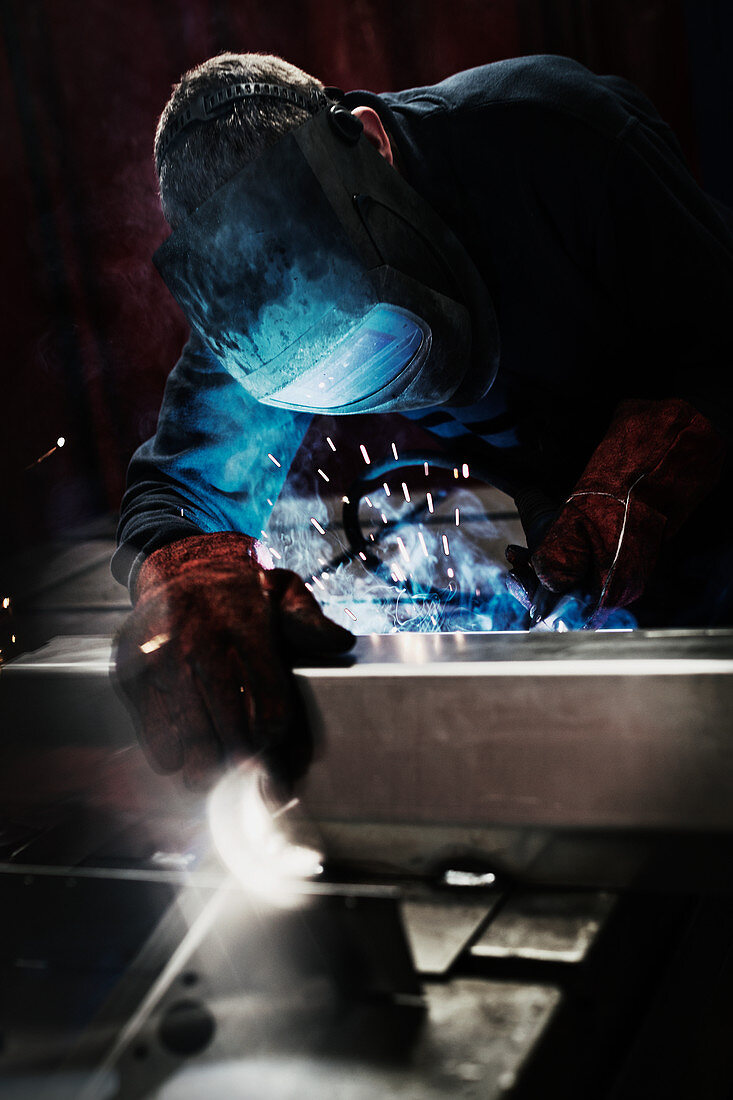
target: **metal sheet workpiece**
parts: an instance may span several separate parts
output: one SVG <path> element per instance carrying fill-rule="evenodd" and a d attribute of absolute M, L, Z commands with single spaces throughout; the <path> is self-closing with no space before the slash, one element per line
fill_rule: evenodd
<path fill-rule="evenodd" d="M 302 799 L 315 820 L 384 828 L 436 825 L 442 828 L 516 827 L 732 830 L 733 817 L 733 630 L 542 634 L 421 634 L 375 635 L 359 638 L 353 654 L 336 666 L 298 668 L 295 675 L 320 744 L 319 755 L 306 780 Z M 4 666 L 0 680 L 0 714 L 11 738 L 30 733 L 46 742 L 80 739 L 119 744 L 132 739 L 131 725 L 109 682 L 110 639 L 67 636 Z"/>

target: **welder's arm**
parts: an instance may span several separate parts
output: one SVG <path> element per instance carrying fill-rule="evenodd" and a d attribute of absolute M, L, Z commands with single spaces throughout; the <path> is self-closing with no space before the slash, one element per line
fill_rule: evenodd
<path fill-rule="evenodd" d="M 122 502 L 117 549 L 111 568 L 119 582 L 131 587 L 145 558 L 155 550 L 178 539 L 195 534 L 228 531 L 257 535 L 265 525 L 311 418 L 258 404 L 221 366 L 194 333 L 168 378 L 155 436 L 142 445 L 133 457 L 128 472 L 128 487 Z"/>
<path fill-rule="evenodd" d="M 168 379 L 155 437 L 139 448 L 130 465 L 113 571 L 120 582 L 129 584 L 135 606 L 116 641 L 117 682 L 136 721 L 139 737 L 153 765 L 162 771 L 182 770 L 189 785 L 202 784 L 223 759 L 259 753 L 273 772 L 292 779 L 304 769 L 310 752 L 308 734 L 299 714 L 288 667 L 299 649 L 334 651 L 348 647 L 352 636 L 325 619 L 299 578 L 282 570 L 265 571 L 257 560 L 252 534 L 264 527 L 310 418 L 257 404 L 193 336 Z"/>
<path fill-rule="evenodd" d="M 638 122 L 630 125 L 609 160 L 593 245 L 594 275 L 604 286 L 638 360 L 643 359 L 645 367 L 623 383 L 630 399 L 617 406 L 609 429 L 539 546 L 530 546 L 532 566 L 541 583 L 553 593 L 584 590 L 604 607 L 627 606 L 642 594 L 665 540 L 677 530 L 718 481 L 733 429 L 730 376 L 733 359 L 733 329 L 729 322 L 733 288 L 733 215 L 713 202 L 696 184 L 675 144 Z M 508 555 L 516 573 L 528 567 L 520 548 L 511 548 Z M 623 361 L 610 388 L 624 375 Z M 542 588 L 531 599 L 543 602 Z"/>
<path fill-rule="evenodd" d="M 530 559 L 538 580 L 554 594 L 579 590 L 592 596 L 598 608 L 627 606 L 640 596 L 654 567 L 664 540 L 676 532 L 717 481 L 727 446 L 708 420 L 687 401 L 676 399 L 654 401 L 637 399 L 620 403 L 606 436 L 594 452 L 580 480 Z"/>
<path fill-rule="evenodd" d="M 132 591 L 135 607 L 115 640 L 116 681 L 136 723 L 139 738 L 154 769 L 166 773 L 181 770 L 189 787 L 206 787 L 224 764 L 255 755 L 273 776 L 286 784 L 302 775 L 311 759 L 312 743 L 289 670 L 297 654 L 342 653 L 353 644 L 353 635 L 324 616 L 315 600 L 295 573 L 281 569 L 266 570 L 257 561 L 255 541 L 246 535 L 219 532 L 181 539 L 153 552 L 140 567 Z"/>

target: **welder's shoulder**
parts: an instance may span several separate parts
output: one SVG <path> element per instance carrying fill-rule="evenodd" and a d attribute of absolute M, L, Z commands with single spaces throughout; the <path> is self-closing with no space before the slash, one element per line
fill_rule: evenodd
<path fill-rule="evenodd" d="M 496 62 L 460 72 L 434 85 L 391 94 L 390 99 L 393 110 L 414 111 L 423 115 L 450 114 L 462 116 L 510 111 L 521 108 L 548 119 L 560 116 L 569 117 L 607 136 L 614 137 L 622 132 L 631 119 L 654 111 L 652 104 L 632 85 L 618 77 L 598 76 L 576 61 L 556 55 L 535 55 Z"/>

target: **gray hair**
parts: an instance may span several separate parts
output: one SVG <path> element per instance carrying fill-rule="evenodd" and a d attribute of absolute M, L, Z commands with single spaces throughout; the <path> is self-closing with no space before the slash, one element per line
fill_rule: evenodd
<path fill-rule="evenodd" d="M 160 117 L 155 136 L 154 157 L 163 214 L 174 227 L 247 164 L 286 133 L 306 121 L 319 108 L 316 99 L 311 108 L 283 100 L 257 96 L 235 101 L 224 115 L 189 126 L 168 146 L 169 135 L 177 129 L 182 112 L 201 95 L 214 93 L 233 83 L 265 83 L 281 85 L 310 96 L 323 91 L 323 83 L 276 55 L 252 53 L 243 54 L 223 53 L 188 71 L 174 87 L 171 96 Z"/>

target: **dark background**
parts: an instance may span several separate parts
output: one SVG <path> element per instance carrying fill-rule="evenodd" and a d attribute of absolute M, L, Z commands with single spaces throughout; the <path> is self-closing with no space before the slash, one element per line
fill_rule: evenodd
<path fill-rule="evenodd" d="M 0 554 L 9 554 L 88 525 L 117 511 L 130 452 L 154 430 L 163 385 L 186 334 L 182 317 L 150 263 L 151 253 L 167 233 L 157 202 L 150 148 L 157 118 L 174 81 L 188 68 L 223 49 L 278 53 L 331 84 L 382 91 L 437 81 L 456 70 L 515 55 L 548 52 L 570 55 L 599 72 L 617 72 L 641 86 L 677 132 L 695 173 L 709 191 L 733 205 L 732 123 L 733 119 L 733 5 L 721 0 L 475 0 L 119 0 L 0 0 L 0 78 L 3 132 L 0 180 L 3 258 L 2 511 L 0 518 Z M 62 434 L 68 443 L 40 464 L 35 462 Z"/>

